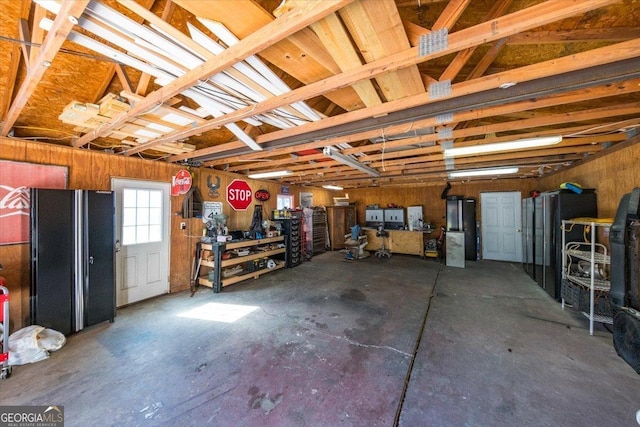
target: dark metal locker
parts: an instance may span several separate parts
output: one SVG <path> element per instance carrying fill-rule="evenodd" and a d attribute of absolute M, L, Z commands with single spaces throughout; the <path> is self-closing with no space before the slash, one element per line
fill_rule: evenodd
<path fill-rule="evenodd" d="M 93 192 L 77 190 L 61 190 L 35 189 L 31 192 L 31 276 L 30 323 L 53 329 L 66 335 L 80 330 L 84 327 L 108 320 L 113 321 L 115 314 L 114 232 L 114 198 L 111 192 Z"/>
<path fill-rule="evenodd" d="M 113 321 L 115 316 L 115 250 L 114 246 L 115 226 L 115 200 L 112 192 L 103 192 L 85 191 L 84 195 L 85 205 L 85 225 L 84 230 L 86 246 L 84 261 L 85 261 L 87 278 L 84 282 L 84 327 L 90 326 L 105 321 Z"/>
<path fill-rule="evenodd" d="M 463 228 L 465 235 L 465 260 L 477 260 L 478 252 L 476 214 L 476 200 L 471 198 L 465 198 L 462 203 L 462 216 Z"/>
<path fill-rule="evenodd" d="M 529 197 L 522 200 L 522 207 L 523 251 L 523 267 L 526 273 L 533 278 L 535 277 L 534 270 L 534 211 L 534 198 Z"/>
<path fill-rule="evenodd" d="M 535 278 L 538 283 L 550 296 L 559 301 L 561 300 L 562 232 L 561 228 L 563 220 L 581 217 L 597 217 L 596 195 L 593 190 L 585 190 L 580 194 L 566 190 L 552 192 L 542 193 L 535 200 L 535 213 L 534 217 L 535 229 Z M 566 234 L 567 241 L 583 241 L 582 231 L 573 231 Z"/>
<path fill-rule="evenodd" d="M 586 217 L 597 218 L 597 204 L 596 195 L 593 190 L 584 190 L 581 194 L 574 193 L 569 191 L 561 191 L 551 198 L 552 220 L 551 241 L 552 249 L 551 254 L 553 258 L 550 263 L 550 267 L 547 272 L 546 285 L 547 292 L 558 301 L 561 301 L 562 253 L 562 220 L 574 218 Z M 566 241 L 584 241 L 583 230 L 575 229 L 565 233 Z"/>
<path fill-rule="evenodd" d="M 31 275 L 30 320 L 31 324 L 47 327 L 68 335 L 74 331 L 75 318 L 73 285 L 74 281 L 74 262 L 73 258 L 74 244 L 74 192 L 66 190 L 31 190 Z"/>

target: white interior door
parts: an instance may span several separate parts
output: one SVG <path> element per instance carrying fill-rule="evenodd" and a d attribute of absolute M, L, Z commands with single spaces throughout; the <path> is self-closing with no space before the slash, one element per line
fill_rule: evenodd
<path fill-rule="evenodd" d="M 170 206 L 170 183 L 119 179 L 114 178 L 111 183 L 116 199 L 116 236 L 118 250 L 116 256 L 116 301 L 118 307 L 169 292 L 169 258 L 170 238 L 169 234 Z"/>
<path fill-rule="evenodd" d="M 481 215 L 482 255 L 483 259 L 522 262 L 522 241 L 521 192 L 492 192 L 490 193 L 481 193 Z"/>

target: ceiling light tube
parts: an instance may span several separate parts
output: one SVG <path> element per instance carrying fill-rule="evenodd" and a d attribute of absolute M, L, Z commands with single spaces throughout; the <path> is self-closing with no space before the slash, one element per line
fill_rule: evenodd
<path fill-rule="evenodd" d="M 510 174 L 514 174 L 519 171 L 519 167 L 505 167 L 501 168 L 496 168 L 474 169 L 455 171 L 453 171 L 448 174 L 449 178 L 473 177 L 476 176 L 499 175 Z"/>
<path fill-rule="evenodd" d="M 285 92 L 281 90 L 279 92 L 276 87 L 270 81 L 244 62 L 244 60 L 233 65 L 236 69 L 247 77 L 277 96 L 278 95 Z M 194 41 L 209 50 L 215 55 L 222 53 L 225 49 L 218 43 L 207 36 L 201 31 L 190 23 L 187 24 L 191 36 Z M 197 19 L 206 26 L 212 21 L 204 18 L 199 18 Z"/>
<path fill-rule="evenodd" d="M 257 57 L 254 54 L 244 60 L 277 88 L 280 92 L 273 91 L 273 88 L 268 89 L 276 95 L 292 91 L 288 85 Z M 239 40 L 223 23 L 202 18 L 198 18 L 202 23 L 224 43 L 228 46 L 236 44 Z M 301 101 L 292 104 L 292 107 L 304 114 L 313 121 L 322 119 L 319 114 L 305 103 Z"/>
<path fill-rule="evenodd" d="M 144 62 L 130 56 L 120 51 L 110 47 L 92 38 L 71 30 L 67 39 L 82 46 L 137 69 L 158 78 L 173 79 L 174 77 L 164 71 L 154 67 Z M 39 23 L 39 27 L 50 32 L 53 21 L 47 18 L 43 18 Z"/>
<path fill-rule="evenodd" d="M 195 52 L 192 47 L 188 46 L 182 41 L 177 39 L 171 34 L 164 30 L 164 29 L 153 23 L 149 23 L 149 28 L 153 30 L 160 35 L 164 36 L 164 37 L 172 42 L 177 46 L 188 52 L 195 57 L 199 59 L 203 62 L 206 60 L 199 52 Z"/>
<path fill-rule="evenodd" d="M 380 173 L 376 170 L 365 165 L 359 162 L 353 158 L 345 155 L 337 151 L 334 147 L 326 146 L 323 150 L 323 154 L 328 157 L 341 163 L 366 173 L 371 176 L 376 177 L 380 177 Z"/>
<path fill-rule="evenodd" d="M 85 10 L 85 14 L 96 18 L 115 29 L 119 32 L 125 34 L 132 39 L 141 38 L 152 44 L 164 49 L 172 47 L 180 49 L 179 45 L 174 44 L 172 40 L 168 39 L 157 33 L 152 29 L 139 23 L 109 6 L 96 1 L 92 0 Z"/>
<path fill-rule="evenodd" d="M 516 150 L 521 149 L 542 147 L 557 144 L 562 141 L 562 136 L 551 136 L 549 137 L 531 138 L 499 143 L 481 144 L 472 146 L 448 148 L 443 151 L 444 157 L 449 157 L 464 156 L 485 153 Z"/>
<path fill-rule="evenodd" d="M 184 75 L 186 71 L 178 65 L 164 58 L 157 55 L 146 49 L 142 45 L 138 45 L 96 23 L 86 18 L 82 17 L 79 20 L 78 25 L 88 31 L 112 43 L 117 46 L 127 50 L 129 55 L 134 55 L 144 60 L 152 65 L 176 76 Z"/>
<path fill-rule="evenodd" d="M 259 151 L 263 148 L 258 144 L 247 134 L 239 126 L 234 123 L 229 123 L 224 126 L 234 134 L 237 138 L 248 146 L 255 151 Z"/>
<path fill-rule="evenodd" d="M 323 185 L 322 187 L 326 189 L 333 190 L 343 190 L 343 187 L 338 186 L 334 185 Z"/>
<path fill-rule="evenodd" d="M 55 2 L 56 1 L 44 0 L 34 0 L 34 3 L 38 4 L 39 6 L 52 13 L 56 15 L 60 12 L 61 7 L 61 3 Z"/>
<path fill-rule="evenodd" d="M 183 91 L 182 94 L 192 99 L 202 107 L 206 109 L 209 113 L 215 117 L 219 117 L 225 114 L 233 112 L 235 110 L 222 102 L 223 101 L 221 97 L 215 99 L 205 94 L 198 90 L 198 85 Z M 261 126 L 261 122 L 252 117 L 248 117 L 242 120 L 254 126 Z M 157 83 L 163 86 L 170 82 L 167 82 L 156 80 Z"/>
<path fill-rule="evenodd" d="M 286 176 L 290 175 L 294 172 L 287 170 L 283 170 L 281 171 L 275 171 L 259 173 L 251 174 L 248 175 L 248 178 L 255 179 L 268 178 L 272 178 Z"/>
<path fill-rule="evenodd" d="M 224 114 L 222 113 L 211 105 L 212 99 L 200 96 L 197 92 L 191 89 L 187 89 L 182 93 L 192 99 L 203 107 L 214 117 L 219 117 Z M 258 144 L 235 123 L 230 123 L 223 125 L 241 141 L 251 148 L 253 150 L 257 151 L 262 150 L 262 147 Z"/>
<path fill-rule="evenodd" d="M 275 74 L 270 78 L 260 73 L 246 62 L 242 61 L 232 65 L 236 70 L 274 95 L 279 95 L 283 93 L 290 92 L 290 88 L 280 79 L 281 85 L 274 84 L 274 79 L 279 79 Z M 211 51 L 216 55 L 225 50 L 222 46 L 207 36 L 195 27 L 190 24 L 188 24 L 192 38 L 198 43 Z M 320 116 L 307 105 L 300 101 L 290 105 L 304 116 L 308 117 L 313 121 L 319 120 Z M 214 34 L 221 24 L 204 18 L 198 18 L 198 20 L 211 30 Z M 253 63 L 254 68 L 257 64 L 259 69 L 268 69 L 257 57 Z M 300 119 L 297 124 L 301 125 L 307 122 Z M 253 97 L 257 101 L 261 101 L 267 97 L 257 98 Z M 227 30 L 225 33 L 229 37 L 233 35 Z"/>

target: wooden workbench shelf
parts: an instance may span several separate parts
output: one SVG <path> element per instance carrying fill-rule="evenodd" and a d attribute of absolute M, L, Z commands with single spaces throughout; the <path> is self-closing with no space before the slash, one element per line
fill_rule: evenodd
<path fill-rule="evenodd" d="M 245 240 L 237 242 L 199 243 L 199 269 L 198 284 L 212 288 L 214 293 L 220 292 L 223 286 L 228 286 L 252 278 L 256 279 L 263 274 L 285 268 L 287 252 L 285 236 L 278 236 L 255 240 Z M 263 258 L 272 259 L 275 263 L 275 267 L 242 272 L 229 277 L 223 277 L 224 269 Z M 238 249 L 251 249 L 249 254 L 226 259 L 222 259 L 222 255 L 226 252 Z M 284 253 L 285 260 L 277 260 L 270 258 Z M 264 250 L 259 248 L 269 244 L 269 249 Z M 202 275 L 202 267 L 210 269 Z M 212 271 L 214 279 L 209 278 Z M 273 248 L 274 244 L 282 247 Z"/>
<path fill-rule="evenodd" d="M 425 257 L 425 237 L 431 232 L 420 231 L 398 230 L 384 230 L 389 233 L 384 242 L 385 248 L 392 253 L 415 255 Z M 363 228 L 367 236 L 368 244 L 365 250 L 374 251 L 382 248 L 382 237 L 377 236 L 377 230 L 370 228 Z"/>

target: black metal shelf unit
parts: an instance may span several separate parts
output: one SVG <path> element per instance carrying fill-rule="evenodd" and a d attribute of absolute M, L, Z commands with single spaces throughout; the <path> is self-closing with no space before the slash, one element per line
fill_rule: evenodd
<path fill-rule="evenodd" d="M 275 221 L 281 224 L 281 228 L 283 235 L 288 236 L 287 243 L 287 252 L 288 256 L 286 260 L 287 268 L 295 267 L 303 262 L 303 253 L 304 235 L 302 225 L 302 220 L 303 212 L 299 210 L 290 210 L 287 218 L 274 218 Z"/>
<path fill-rule="evenodd" d="M 327 239 L 326 237 L 327 233 L 327 216 L 326 211 L 322 208 L 314 208 L 313 213 L 312 233 L 313 239 L 312 254 L 314 255 L 325 252 L 327 245 L 326 243 Z"/>

